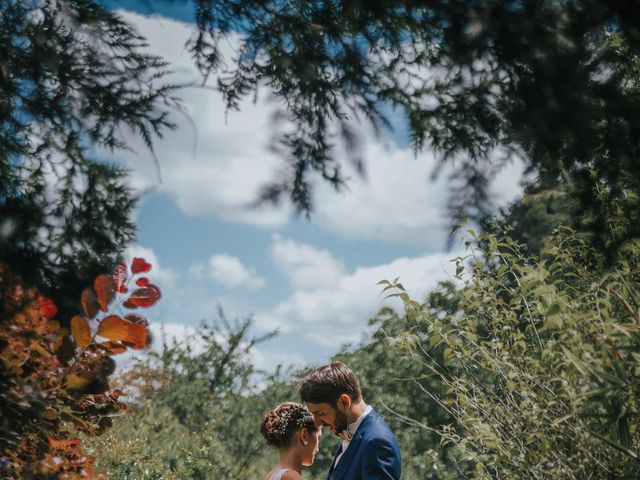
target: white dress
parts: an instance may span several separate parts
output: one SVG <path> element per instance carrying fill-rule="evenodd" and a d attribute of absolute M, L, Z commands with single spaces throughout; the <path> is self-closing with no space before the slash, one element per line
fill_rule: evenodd
<path fill-rule="evenodd" d="M 287 469 L 281 469 L 277 471 L 276 471 L 270 480 L 281 480 Z"/>

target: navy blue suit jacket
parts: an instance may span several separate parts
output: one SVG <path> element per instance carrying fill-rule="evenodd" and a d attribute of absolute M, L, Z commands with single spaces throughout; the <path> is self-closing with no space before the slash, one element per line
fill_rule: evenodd
<path fill-rule="evenodd" d="M 378 416 L 373 409 L 363 420 L 346 450 L 337 465 L 335 465 L 335 458 L 326 480 L 399 480 L 401 471 L 401 456 L 399 447 L 393 434 L 382 418 Z M 341 452 L 342 447 L 340 443 L 336 456 Z"/>

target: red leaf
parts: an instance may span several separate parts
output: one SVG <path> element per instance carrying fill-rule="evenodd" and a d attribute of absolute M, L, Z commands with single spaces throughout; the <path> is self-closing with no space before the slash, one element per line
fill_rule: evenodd
<path fill-rule="evenodd" d="M 146 277 L 140 277 L 140 278 L 136 280 L 136 285 L 140 287 L 143 287 L 148 285 L 149 283 L 149 279 Z"/>
<path fill-rule="evenodd" d="M 144 307 L 152 307 L 161 297 L 161 293 L 159 288 L 153 284 L 149 284 L 144 287 L 135 290 L 123 305 L 127 308 Z"/>
<path fill-rule="evenodd" d="M 115 315 L 110 315 L 102 320 L 99 326 L 97 334 L 114 342 L 125 342 L 135 349 L 139 349 L 144 348 L 147 344 L 148 333 L 146 327 L 129 321 Z"/>
<path fill-rule="evenodd" d="M 83 348 L 89 345 L 91 338 L 91 331 L 89 326 L 87 322 L 84 318 L 79 315 L 77 315 L 71 318 L 71 332 L 77 346 Z"/>
<path fill-rule="evenodd" d="M 114 297 L 116 292 L 116 284 L 112 277 L 108 275 L 103 274 L 95 278 L 94 285 L 94 289 L 97 295 L 98 302 L 102 311 L 106 312 L 108 308 L 108 305 Z"/>
<path fill-rule="evenodd" d="M 136 257 L 132 261 L 131 271 L 134 274 L 147 272 L 151 270 L 151 264 L 147 263 L 145 259 Z"/>
<path fill-rule="evenodd" d="M 121 261 L 116 268 L 112 276 L 116 285 L 117 291 L 121 293 L 126 293 L 126 288 L 125 284 L 128 278 L 127 265 Z"/>
<path fill-rule="evenodd" d="M 114 389 L 109 395 L 113 400 L 117 401 L 119 397 L 123 395 L 123 394 L 122 390 L 118 389 Z"/>
<path fill-rule="evenodd" d="M 136 309 L 138 308 L 137 305 L 130 300 L 126 300 L 122 305 L 124 308 L 131 309 Z"/>
<path fill-rule="evenodd" d="M 44 297 L 40 297 L 40 306 L 39 308 L 40 314 L 48 319 L 54 318 L 58 311 L 57 307 L 52 300 Z"/>
<path fill-rule="evenodd" d="M 90 318 L 94 317 L 97 313 L 99 309 L 99 305 L 97 297 L 93 289 L 89 287 L 84 289 L 81 296 L 81 305 L 84 312 L 87 317 Z"/>

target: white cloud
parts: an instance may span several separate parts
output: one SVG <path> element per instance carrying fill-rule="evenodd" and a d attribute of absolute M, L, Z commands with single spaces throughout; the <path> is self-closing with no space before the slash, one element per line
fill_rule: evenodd
<path fill-rule="evenodd" d="M 226 254 L 218 254 L 210 257 L 209 261 L 207 274 L 216 281 L 228 287 L 243 287 L 251 289 L 255 289 L 262 288 L 265 284 L 265 280 L 257 274 L 254 270 L 247 267 L 236 257 Z M 205 270 L 203 266 L 197 264 L 190 267 L 190 272 L 198 274 L 202 274 Z"/>
<path fill-rule="evenodd" d="M 240 112 L 230 112 L 227 117 L 220 94 L 209 89 L 189 88 L 181 92 L 186 113 L 191 120 L 179 115 L 174 117 L 180 128 L 167 134 L 156 146 L 163 182 L 159 182 L 154 163 L 139 140 L 129 139 L 130 144 L 140 155 L 124 152 L 117 155 L 133 169 L 132 184 L 139 189 L 154 188 L 170 196 L 186 214 L 213 217 L 232 221 L 272 227 L 285 224 L 291 217 L 291 208 L 264 206 L 255 209 L 247 208 L 255 199 L 260 188 L 274 176 L 284 163 L 268 148 L 272 129 L 270 98 L 248 99 L 240 105 Z M 415 158 L 410 148 L 402 148 L 391 142 L 385 147 L 377 135 L 362 129 L 363 156 L 367 170 L 367 179 L 362 179 L 349 166 L 349 161 L 342 161 L 345 173 L 351 177 L 346 192 L 339 194 L 324 182 L 318 182 L 315 198 L 315 212 L 312 220 L 325 229 L 348 238 L 399 242 L 419 244 L 427 248 L 443 248 L 450 223 L 445 211 L 445 204 L 449 190 L 446 169 L 438 181 L 432 182 L 430 177 L 436 162 L 433 153 L 427 150 Z M 192 26 L 160 17 L 147 18 L 133 13 L 121 12 L 148 40 L 152 51 L 165 57 L 177 72 L 175 78 L 180 81 L 198 81 L 200 77 L 184 45 L 192 30 Z M 518 183 L 522 169 L 518 164 L 506 168 L 494 181 L 494 189 L 504 201 L 520 194 Z M 223 45 L 227 53 L 231 52 L 231 45 Z M 336 152 L 340 159 L 346 158 L 344 153 Z"/>
<path fill-rule="evenodd" d="M 300 288 L 269 311 L 256 314 L 256 324 L 266 330 L 277 328 L 285 334 L 291 334 L 310 341 L 318 345 L 337 347 L 344 343 L 359 341 L 367 330 L 368 321 L 384 303 L 384 295 L 381 295 L 382 287 L 376 283 L 383 279 L 393 280 L 398 276 L 412 297 L 419 300 L 440 281 L 452 277 L 455 266 L 450 260 L 457 254 L 446 253 L 428 255 L 412 258 L 400 258 L 386 264 L 367 267 L 360 267 L 350 273 L 344 272 L 333 284 L 311 288 Z"/>
<path fill-rule="evenodd" d="M 327 184 L 318 185 L 316 219 L 324 228 L 344 237 L 358 239 L 374 239 L 418 244 L 431 249 L 442 249 L 446 243 L 451 221 L 446 210 L 450 189 L 448 177 L 454 166 L 444 167 L 436 180 L 431 178 L 438 161 L 432 151 L 427 151 L 419 154 L 416 158 L 410 149 L 403 149 L 392 146 L 387 147 L 369 137 L 365 143 L 365 157 L 367 161 L 367 178 L 358 178 L 354 172 L 348 189 L 343 193 L 337 193 Z M 503 204 L 518 197 L 522 190 L 518 183 L 522 175 L 522 167 L 519 161 L 507 165 L 494 179 L 491 185 L 496 200 Z"/>
<path fill-rule="evenodd" d="M 294 366 L 301 367 L 305 365 L 305 362 L 301 355 L 300 355 L 285 351 L 277 352 L 270 351 L 259 346 L 251 349 L 249 355 L 254 366 L 259 369 L 269 372 L 274 371 L 276 366 L 281 365 L 288 367 Z"/>
<path fill-rule="evenodd" d="M 137 257 L 142 258 L 152 265 L 151 271 L 146 276 L 150 279 L 152 283 L 157 284 L 162 290 L 174 288 L 179 278 L 179 274 L 169 269 L 163 267 L 158 257 L 153 249 L 136 244 L 133 244 L 128 246 L 124 253 L 125 260 L 129 266 L 131 263 L 132 259 Z"/>
<path fill-rule="evenodd" d="M 334 286 L 344 274 L 344 266 L 342 262 L 334 257 L 329 251 L 318 249 L 306 244 L 299 243 L 293 240 L 284 239 L 278 235 L 274 235 L 271 250 L 272 258 L 276 265 L 287 277 L 292 287 L 305 290 Z"/>
<path fill-rule="evenodd" d="M 173 342 L 181 343 L 191 338 L 197 338 L 197 330 L 195 327 L 187 325 L 175 323 L 150 323 L 149 328 L 152 340 L 150 348 L 152 350 L 160 352 L 162 348 L 163 339 L 168 345 L 172 345 Z M 197 342 L 195 343 L 189 342 L 195 354 L 202 351 L 203 345 Z"/>
<path fill-rule="evenodd" d="M 278 225 L 286 222 L 290 214 L 290 208 L 275 208 L 268 206 L 249 208 L 256 198 L 259 189 L 281 163 L 269 149 L 271 108 L 264 102 L 253 103 L 250 98 L 241 105 L 241 113 L 226 112 L 222 96 L 208 87 L 193 86 L 180 91 L 185 114 L 174 114 L 173 119 L 180 127 L 174 131 L 166 133 L 164 139 L 158 139 L 155 147 L 160 167 L 159 175 L 155 164 L 142 142 L 134 135 L 125 133 L 128 144 L 135 152 L 118 152 L 117 157 L 125 162 L 132 170 L 131 183 L 134 188 L 141 190 L 153 188 L 172 197 L 182 210 L 189 215 L 210 215 L 218 218 L 257 225 Z M 198 84 L 202 80 L 184 46 L 192 31 L 192 26 L 176 21 L 156 16 L 149 18 L 121 10 L 121 15 L 132 24 L 147 38 L 152 52 L 160 55 L 169 61 L 174 72 L 171 81 Z"/>

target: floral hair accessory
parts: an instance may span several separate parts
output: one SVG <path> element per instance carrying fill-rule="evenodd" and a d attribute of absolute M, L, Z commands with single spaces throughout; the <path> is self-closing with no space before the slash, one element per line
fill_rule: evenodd
<path fill-rule="evenodd" d="M 306 412 L 303 416 L 296 421 L 297 426 L 302 427 L 303 427 L 309 422 L 314 422 L 314 420 L 313 416 L 307 413 Z"/>
<path fill-rule="evenodd" d="M 287 410 L 280 418 L 278 433 L 283 437 L 286 433 L 287 428 L 291 417 L 291 412 Z M 300 427 L 304 427 L 309 421 L 313 421 L 313 416 L 309 414 L 305 413 L 301 417 L 296 420 L 296 426 Z"/>
<path fill-rule="evenodd" d="M 278 432 L 281 436 L 284 436 L 288 425 L 291 414 L 288 410 L 287 412 L 284 413 L 280 419 L 280 423 L 279 427 Z"/>

